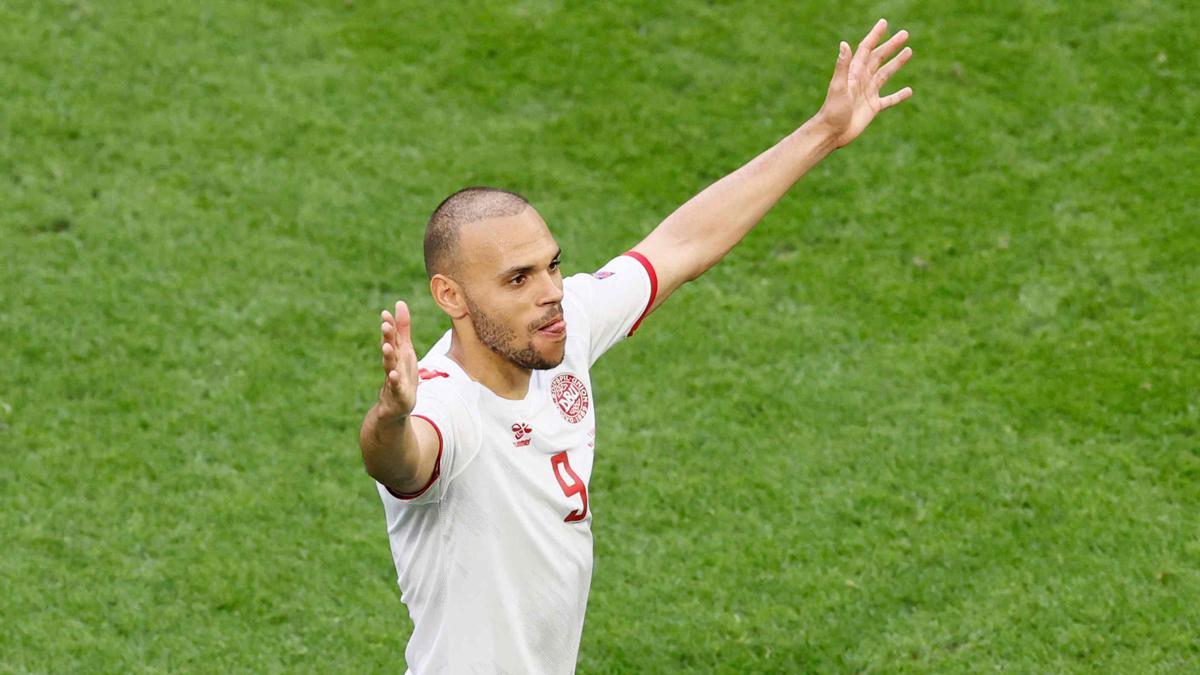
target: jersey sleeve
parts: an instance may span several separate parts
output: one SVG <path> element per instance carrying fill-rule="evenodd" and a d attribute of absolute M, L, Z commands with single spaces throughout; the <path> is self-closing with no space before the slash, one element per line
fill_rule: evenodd
<path fill-rule="evenodd" d="M 422 419 L 432 425 L 438 438 L 439 447 L 434 469 L 428 481 L 420 490 L 410 493 L 400 493 L 381 485 L 381 490 L 400 503 L 414 505 L 433 503 L 441 500 L 461 467 L 477 453 L 480 437 L 479 421 L 475 413 L 449 383 L 436 381 L 446 373 L 422 370 L 422 381 L 418 387 L 417 402 L 410 417 Z"/>
<path fill-rule="evenodd" d="M 657 292 L 657 276 L 651 263 L 642 254 L 631 251 L 611 260 L 595 273 L 574 275 L 568 279 L 565 288 L 576 301 L 587 324 L 589 364 L 593 363 L 610 348 L 623 339 L 633 334 L 653 305 Z"/>

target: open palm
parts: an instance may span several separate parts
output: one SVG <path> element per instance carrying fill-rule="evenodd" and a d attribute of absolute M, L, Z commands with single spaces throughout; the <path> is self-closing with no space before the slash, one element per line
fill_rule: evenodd
<path fill-rule="evenodd" d="M 411 339 L 411 319 L 409 309 L 405 302 L 400 301 L 395 304 L 395 314 L 384 310 L 381 314 L 381 349 L 385 378 L 385 382 L 380 394 L 380 402 L 386 413 L 401 416 L 407 416 L 415 406 L 417 385 L 419 381 L 418 362 Z"/>
<path fill-rule="evenodd" d="M 909 86 L 887 96 L 880 96 L 881 87 L 911 58 L 912 50 L 906 47 L 897 55 L 889 60 L 909 37 L 907 31 L 901 30 L 880 46 L 879 41 L 886 32 L 888 23 L 881 18 L 851 55 L 849 44 L 840 42 L 838 59 L 825 101 L 818 115 L 821 120 L 834 133 L 838 147 L 845 146 L 860 135 L 880 111 L 904 101 L 913 94 Z"/>

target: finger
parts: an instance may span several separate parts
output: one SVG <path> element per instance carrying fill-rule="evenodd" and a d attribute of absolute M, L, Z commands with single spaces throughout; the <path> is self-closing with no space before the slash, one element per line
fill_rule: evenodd
<path fill-rule="evenodd" d="M 839 52 L 830 88 L 836 90 L 844 89 L 847 83 L 849 70 L 849 66 L 851 59 L 851 50 L 849 44 L 844 41 L 839 43 Z"/>
<path fill-rule="evenodd" d="M 388 320 L 383 322 L 381 325 L 381 344 L 390 344 L 395 346 L 395 327 L 392 321 Z"/>
<path fill-rule="evenodd" d="M 906 87 L 894 93 L 880 99 L 880 110 L 885 109 L 896 105 L 912 96 L 913 91 L 910 87 Z"/>
<path fill-rule="evenodd" d="M 400 301 L 396 303 L 395 325 L 396 331 L 396 343 L 397 347 L 402 345 L 411 343 L 411 320 L 409 311 L 406 302 Z"/>
<path fill-rule="evenodd" d="M 876 68 L 894 54 L 909 37 L 909 33 L 905 30 L 901 30 L 894 35 L 882 45 L 872 51 L 870 61 L 871 68 Z"/>
<path fill-rule="evenodd" d="M 886 19 L 880 19 L 860 43 L 854 55 L 854 60 L 859 63 L 865 65 L 871 53 L 886 30 L 887 24 Z"/>
<path fill-rule="evenodd" d="M 906 47 L 900 54 L 895 57 L 881 68 L 879 70 L 874 77 L 874 86 L 877 91 L 910 59 L 913 53 L 911 49 Z"/>
<path fill-rule="evenodd" d="M 382 359 L 385 372 L 389 372 L 395 369 L 398 361 L 397 351 L 391 343 L 385 343 L 382 347 Z"/>
<path fill-rule="evenodd" d="M 384 342 L 391 342 L 394 334 L 394 328 L 395 322 L 391 313 L 384 309 L 381 313 L 381 319 L 383 323 L 381 325 L 381 331 Z"/>

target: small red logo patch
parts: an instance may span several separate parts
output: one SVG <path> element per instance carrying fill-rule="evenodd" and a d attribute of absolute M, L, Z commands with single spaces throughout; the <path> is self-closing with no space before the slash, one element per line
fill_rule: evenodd
<path fill-rule="evenodd" d="M 568 422 L 577 423 L 583 420 L 587 413 L 589 404 L 589 398 L 587 388 L 579 378 L 570 373 L 561 373 L 552 380 L 551 387 L 551 395 L 557 410 Z"/>
<path fill-rule="evenodd" d="M 423 381 L 433 379 L 439 377 L 444 377 L 449 378 L 449 374 L 441 371 L 425 369 L 426 368 L 420 368 L 418 372 L 419 379 Z"/>
<path fill-rule="evenodd" d="M 531 436 L 533 429 L 527 424 L 518 422 L 513 424 L 511 428 L 514 434 L 514 447 L 520 447 L 528 446 L 531 441 Z"/>

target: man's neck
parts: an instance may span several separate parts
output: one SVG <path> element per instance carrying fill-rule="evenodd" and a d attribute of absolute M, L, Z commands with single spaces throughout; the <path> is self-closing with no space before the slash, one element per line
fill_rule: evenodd
<path fill-rule="evenodd" d="M 451 345 L 447 355 L 458 364 L 471 379 L 483 385 L 499 397 L 511 400 L 522 400 L 527 393 L 532 371 L 520 367 L 505 359 L 478 341 L 469 341 L 461 338 L 457 331 L 453 331 Z"/>

